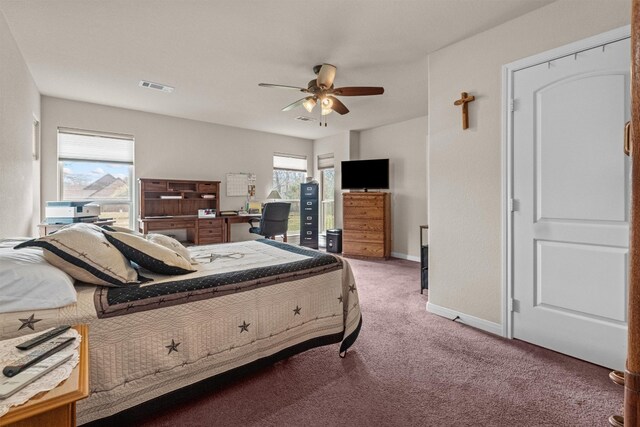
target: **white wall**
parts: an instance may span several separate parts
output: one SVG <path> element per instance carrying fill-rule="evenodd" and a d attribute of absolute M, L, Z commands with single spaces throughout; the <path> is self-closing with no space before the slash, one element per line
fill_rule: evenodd
<path fill-rule="evenodd" d="M 392 231 L 392 256 L 410 259 L 419 262 L 420 244 L 419 225 L 428 224 L 427 215 L 427 198 L 426 194 L 427 176 L 426 154 L 427 150 L 427 115 L 415 119 L 362 131 L 360 132 L 359 149 L 359 159 L 367 159 L 390 158 L 390 179 Z"/>
<path fill-rule="evenodd" d="M 39 217 L 37 213 L 39 209 L 39 161 L 35 161 L 32 156 L 32 134 L 34 118 L 40 120 L 40 95 L 29 71 L 6 22 L 4 15 L 0 11 L 0 193 L 1 197 L 0 208 L 0 237 L 35 235 Z"/>
<path fill-rule="evenodd" d="M 501 140 L 501 65 L 628 24 L 630 20 L 630 0 L 561 0 L 429 55 L 428 75 L 429 79 L 429 204 L 430 236 L 429 295 L 430 303 L 495 323 L 501 323 Z M 462 131 L 460 108 L 452 105 L 463 90 L 476 96 L 476 101 L 470 104 L 470 129 Z"/>
<path fill-rule="evenodd" d="M 190 120 L 131 110 L 43 96 L 42 103 L 42 201 L 56 200 L 58 193 L 57 146 L 57 127 L 64 127 L 129 134 L 135 136 L 135 178 L 156 178 L 218 180 L 222 182 L 221 195 L 221 209 L 238 209 L 246 202 L 244 197 L 226 197 L 226 174 L 230 172 L 256 172 L 257 183 L 256 200 L 263 200 L 272 188 L 273 152 L 307 155 L 309 172 L 313 170 L 313 148 L 311 140 L 297 138 Z M 233 240 L 250 238 L 245 224 L 235 224 L 232 233 Z"/>

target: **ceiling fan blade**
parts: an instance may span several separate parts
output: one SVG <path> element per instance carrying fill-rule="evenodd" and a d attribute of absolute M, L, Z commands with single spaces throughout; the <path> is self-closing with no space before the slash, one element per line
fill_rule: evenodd
<path fill-rule="evenodd" d="M 333 90 L 333 95 L 344 96 L 361 96 L 376 95 L 380 95 L 384 93 L 384 87 L 343 87 L 341 88 L 337 88 Z"/>
<path fill-rule="evenodd" d="M 333 96 L 328 96 L 328 98 L 332 100 L 332 104 L 331 109 L 341 115 L 348 114 L 349 110 L 342 102 Z"/>
<path fill-rule="evenodd" d="M 320 69 L 318 73 L 317 82 L 318 87 L 325 88 L 330 88 L 333 84 L 334 79 L 336 71 L 336 67 L 330 64 L 323 64 Z"/>
<path fill-rule="evenodd" d="M 313 97 L 306 97 L 301 99 L 300 99 L 288 105 L 281 110 L 282 111 L 289 111 L 301 105 L 308 99 Z"/>
<path fill-rule="evenodd" d="M 297 90 L 303 92 L 307 92 L 309 91 L 305 88 L 297 87 L 285 85 L 273 84 L 263 83 L 259 83 L 259 87 L 263 87 L 280 88 Z"/>

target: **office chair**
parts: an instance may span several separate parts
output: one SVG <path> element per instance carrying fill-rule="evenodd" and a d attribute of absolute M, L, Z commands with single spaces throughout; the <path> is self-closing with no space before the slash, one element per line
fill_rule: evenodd
<path fill-rule="evenodd" d="M 271 202 L 265 204 L 263 208 L 262 216 L 260 219 L 254 218 L 250 219 L 249 222 L 251 226 L 249 230 L 250 233 L 258 234 L 270 239 L 274 239 L 276 235 L 283 235 L 283 241 L 287 243 L 287 237 L 288 221 L 291 203 L 283 202 Z M 254 228 L 253 224 L 254 221 L 259 221 L 259 226 Z"/>

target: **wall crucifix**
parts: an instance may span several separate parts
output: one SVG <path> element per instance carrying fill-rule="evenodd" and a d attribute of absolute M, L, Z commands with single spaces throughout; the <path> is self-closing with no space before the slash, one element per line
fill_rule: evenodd
<path fill-rule="evenodd" d="M 454 104 L 456 107 L 462 105 L 462 130 L 468 129 L 469 125 L 468 112 L 468 103 L 469 103 L 475 100 L 475 96 L 470 96 L 465 92 L 461 92 L 461 98 L 455 101 Z"/>

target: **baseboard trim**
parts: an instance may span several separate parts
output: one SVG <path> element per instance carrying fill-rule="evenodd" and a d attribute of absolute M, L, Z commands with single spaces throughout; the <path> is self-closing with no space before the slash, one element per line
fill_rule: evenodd
<path fill-rule="evenodd" d="M 503 336 L 503 329 L 501 324 L 492 322 L 473 316 L 447 308 L 436 305 L 428 301 L 425 308 L 429 312 L 446 318 L 452 320 L 458 317 L 457 321 L 467 325 L 496 335 Z"/>
<path fill-rule="evenodd" d="M 414 256 L 402 253 L 395 252 L 391 252 L 391 257 L 396 258 L 403 259 L 411 261 L 420 262 L 420 257 L 418 256 Z"/>

